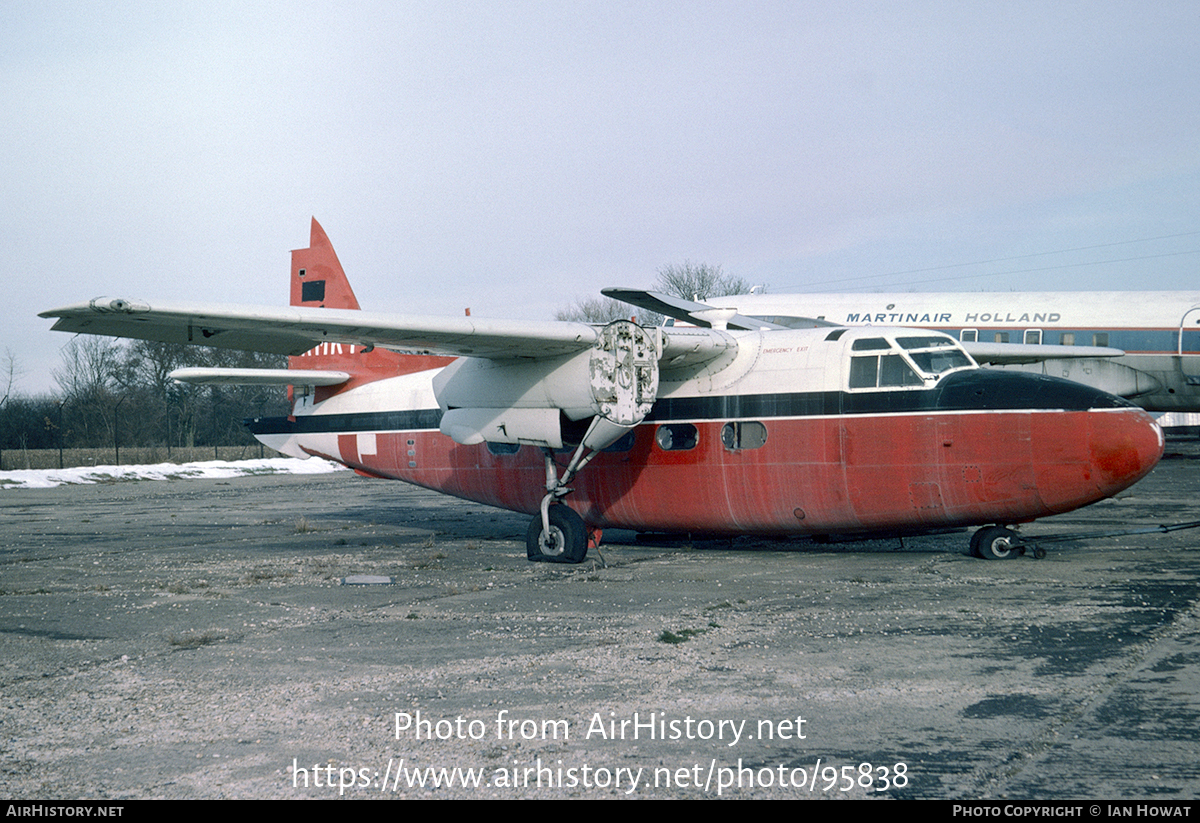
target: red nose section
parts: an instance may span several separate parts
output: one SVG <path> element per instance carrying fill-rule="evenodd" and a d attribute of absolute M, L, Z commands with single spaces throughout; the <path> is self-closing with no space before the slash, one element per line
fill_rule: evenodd
<path fill-rule="evenodd" d="M 1042 454 L 1034 454 L 1039 492 L 1046 506 L 1055 511 L 1068 511 L 1114 495 L 1138 482 L 1155 467 L 1163 453 L 1164 441 L 1162 430 L 1149 415 L 1140 409 L 1124 407 L 1060 415 L 1045 415 L 1037 425 L 1043 431 L 1032 439 Z"/>

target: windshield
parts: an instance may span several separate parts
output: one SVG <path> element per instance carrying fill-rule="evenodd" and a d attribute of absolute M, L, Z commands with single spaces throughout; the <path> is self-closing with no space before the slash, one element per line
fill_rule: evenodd
<path fill-rule="evenodd" d="M 972 367 L 973 363 L 951 338 L 943 336 L 924 335 L 896 337 L 894 341 L 884 337 L 859 338 L 853 341 L 849 385 L 850 389 L 881 388 L 918 388 L 952 370 Z"/>
<path fill-rule="evenodd" d="M 950 370 L 970 366 L 970 362 L 966 355 L 960 350 L 952 348 L 934 351 L 909 352 L 910 357 L 919 369 L 926 374 L 939 375 Z"/>
<path fill-rule="evenodd" d="M 919 370 L 928 375 L 939 375 L 954 369 L 972 366 L 971 362 L 964 352 L 949 338 L 938 336 L 898 337 L 896 342 L 907 353 Z"/>

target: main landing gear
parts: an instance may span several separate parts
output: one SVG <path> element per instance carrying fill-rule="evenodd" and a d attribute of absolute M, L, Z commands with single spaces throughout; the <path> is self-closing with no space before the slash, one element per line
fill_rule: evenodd
<path fill-rule="evenodd" d="M 1025 555 L 1028 549 L 1034 558 L 1041 559 L 1045 557 L 1046 551 L 1038 546 L 1027 546 L 1015 531 L 1003 526 L 987 526 L 976 531 L 971 537 L 969 552 L 971 556 L 989 560 L 1005 560 Z"/>
<path fill-rule="evenodd" d="M 614 321 L 600 330 L 589 361 L 589 388 L 596 413 L 560 477 L 552 448 L 543 447 L 546 472 L 545 493 L 538 513 L 527 530 L 527 556 L 530 561 L 580 563 L 586 558 L 591 532 L 577 513 L 559 501 L 573 490 L 568 485 L 603 449 L 613 444 L 643 420 L 652 408 L 658 388 L 658 361 L 662 348 L 661 334 L 652 332 L 630 321 Z"/>
<path fill-rule="evenodd" d="M 540 514 L 531 520 L 527 533 L 527 556 L 530 561 L 541 562 L 579 563 L 585 559 L 588 547 L 588 531 L 581 517 L 566 505 L 559 503 L 549 504 L 547 514 L 548 530 L 543 527 L 543 519 Z"/>

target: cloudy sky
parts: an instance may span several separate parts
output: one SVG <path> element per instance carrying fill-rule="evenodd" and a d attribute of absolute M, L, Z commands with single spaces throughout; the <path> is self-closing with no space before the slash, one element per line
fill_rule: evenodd
<path fill-rule="evenodd" d="M 49 390 L 65 336 L 52 334 L 36 312 L 100 295 L 283 304 L 291 249 L 306 246 L 312 215 L 326 228 L 365 308 L 387 311 L 540 318 L 607 285 L 646 286 L 661 266 L 686 260 L 717 264 L 773 291 L 1200 289 L 1200 4 L 1184 2 L 613 2 L 128 2 L 6 1 L 0 5 L 0 205 L 10 290 L 0 329 L 0 349 L 16 356 L 24 393 Z"/>

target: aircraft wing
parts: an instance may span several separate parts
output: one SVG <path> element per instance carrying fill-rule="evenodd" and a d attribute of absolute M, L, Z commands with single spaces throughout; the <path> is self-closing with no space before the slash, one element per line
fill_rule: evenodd
<path fill-rule="evenodd" d="M 53 330 L 294 355 L 298 355 L 326 342 L 382 347 L 408 352 L 499 358 L 540 358 L 577 351 L 591 346 L 597 336 L 596 329 L 584 323 L 495 320 L 467 317 L 439 317 L 300 307 L 271 307 L 225 304 L 200 304 L 148 303 L 133 300 L 98 298 L 90 301 L 40 313 L 41 317 L 56 318 Z"/>
<path fill-rule="evenodd" d="M 90 301 L 43 312 L 39 316 L 56 320 L 52 330 L 291 355 L 299 355 L 325 342 L 380 347 L 405 352 L 498 359 L 544 359 L 590 348 L 599 337 L 599 328 L 582 322 L 502 320 L 467 317 L 401 315 L 353 310 L 204 303 L 200 304 L 156 303 L 115 298 L 97 298 Z M 717 330 L 687 329 L 662 336 L 661 356 L 680 362 L 702 362 L 737 344 L 729 335 Z"/>
<path fill-rule="evenodd" d="M 705 304 L 657 292 L 613 287 L 601 289 L 605 296 L 704 328 L 730 328 L 747 330 L 788 328 L 782 325 L 739 314 L 735 310 L 718 308 Z"/>
<path fill-rule="evenodd" d="M 1036 363 L 1051 360 L 1121 357 L 1126 353 L 1122 350 L 1108 347 L 1054 345 L 1014 343 L 979 342 L 961 342 L 961 346 L 980 364 L 1006 365 Z"/>

